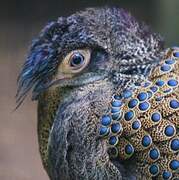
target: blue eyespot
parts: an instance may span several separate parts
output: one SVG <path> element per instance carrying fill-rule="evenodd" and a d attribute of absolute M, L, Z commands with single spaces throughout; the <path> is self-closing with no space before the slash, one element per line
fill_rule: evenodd
<path fill-rule="evenodd" d="M 179 108 L 179 101 L 178 101 L 174 99 L 170 101 L 170 106 L 172 109 L 176 109 Z"/>
<path fill-rule="evenodd" d="M 174 135 L 175 131 L 174 127 L 170 125 L 169 125 L 165 127 L 165 132 L 164 132 L 166 136 L 170 137 Z"/>
<path fill-rule="evenodd" d="M 165 64 L 161 66 L 161 71 L 166 72 L 171 70 L 171 66 L 166 64 Z"/>
<path fill-rule="evenodd" d="M 122 129 L 121 124 L 119 123 L 115 123 L 111 125 L 111 129 L 112 133 L 119 133 Z"/>
<path fill-rule="evenodd" d="M 159 169 L 158 165 L 154 164 L 152 164 L 149 168 L 149 172 L 154 176 L 155 176 L 159 173 Z"/>
<path fill-rule="evenodd" d="M 179 161 L 177 160 L 172 160 L 169 165 L 172 170 L 176 170 L 179 169 Z"/>
<path fill-rule="evenodd" d="M 106 136 L 109 132 L 109 128 L 104 126 L 102 126 L 101 128 L 100 126 L 99 132 L 100 136 Z"/>
<path fill-rule="evenodd" d="M 172 150 L 174 151 L 178 151 L 179 149 L 179 139 L 174 139 L 171 141 L 171 145 L 170 145 Z"/>
<path fill-rule="evenodd" d="M 118 137 L 114 136 L 111 136 L 109 139 L 109 144 L 112 145 L 116 145 L 118 142 Z"/>
<path fill-rule="evenodd" d="M 162 101 L 164 97 L 162 96 L 158 96 L 154 99 L 158 102 Z"/>
<path fill-rule="evenodd" d="M 174 51 L 173 56 L 178 58 L 179 56 L 179 52 L 175 52 Z"/>
<path fill-rule="evenodd" d="M 78 52 L 76 53 L 74 53 L 71 57 L 70 61 L 70 65 L 73 67 L 78 67 L 84 64 L 85 60 L 84 56 L 80 53 Z"/>
<path fill-rule="evenodd" d="M 101 120 L 101 123 L 103 126 L 107 126 L 111 124 L 111 120 L 110 116 L 106 115 L 104 115 Z"/>
<path fill-rule="evenodd" d="M 117 100 L 121 100 L 122 97 L 118 95 L 114 95 L 114 99 Z"/>
<path fill-rule="evenodd" d="M 135 130 L 139 129 L 141 126 L 141 124 L 139 120 L 135 120 L 132 124 L 132 128 Z"/>
<path fill-rule="evenodd" d="M 125 147 L 125 153 L 129 155 L 130 155 L 134 153 L 134 149 L 132 145 L 131 144 L 127 144 Z"/>
<path fill-rule="evenodd" d="M 164 171 L 162 174 L 163 179 L 166 180 L 170 179 L 172 177 L 172 173 L 168 171 Z"/>
<path fill-rule="evenodd" d="M 147 99 L 148 98 L 148 94 L 146 92 L 143 92 L 139 93 L 137 97 L 139 100 L 139 101 L 143 101 Z"/>
<path fill-rule="evenodd" d="M 147 91 L 148 95 L 148 99 L 150 99 L 153 95 L 152 91 Z"/>
<path fill-rule="evenodd" d="M 139 108 L 141 111 L 145 111 L 149 109 L 150 105 L 148 102 L 143 102 L 139 104 Z"/>
<path fill-rule="evenodd" d="M 161 114 L 159 112 L 155 112 L 151 115 L 151 119 L 153 122 L 157 122 L 161 120 Z"/>
<path fill-rule="evenodd" d="M 144 85 L 145 88 L 151 85 L 151 82 L 147 81 L 149 82 L 145 82 Z"/>
<path fill-rule="evenodd" d="M 152 141 L 151 137 L 149 135 L 145 135 L 142 139 L 142 145 L 145 147 L 147 147 L 151 145 Z"/>
<path fill-rule="evenodd" d="M 119 121 L 121 119 L 122 115 L 122 113 L 120 111 L 119 113 L 115 113 L 111 115 L 113 120 Z"/>
<path fill-rule="evenodd" d="M 153 86 L 149 88 L 151 89 L 150 90 L 154 93 L 158 91 L 158 87 L 157 86 Z"/>
<path fill-rule="evenodd" d="M 133 119 L 134 115 L 134 112 L 133 111 L 129 111 L 125 113 L 124 118 L 126 121 L 131 121 L 129 120 Z"/>
<path fill-rule="evenodd" d="M 133 108 L 138 105 L 138 100 L 136 99 L 131 99 L 128 104 L 129 109 L 130 108 Z"/>
<path fill-rule="evenodd" d="M 169 65 L 171 65 L 175 63 L 175 60 L 173 59 L 169 59 L 165 60 L 165 63 Z"/>
<path fill-rule="evenodd" d="M 171 92 L 172 90 L 172 88 L 171 88 L 164 90 L 163 93 L 167 93 L 166 94 Z"/>
<path fill-rule="evenodd" d="M 149 155 L 151 159 L 156 160 L 159 158 L 160 154 L 159 150 L 155 148 L 154 148 L 150 150 Z"/>
<path fill-rule="evenodd" d="M 122 96 L 126 99 L 131 97 L 132 96 L 132 92 L 130 90 L 126 90 L 124 91 Z"/>
<path fill-rule="evenodd" d="M 156 85 L 160 87 L 164 85 L 166 83 L 162 80 L 157 80 L 156 83 Z"/>
<path fill-rule="evenodd" d="M 173 87 L 178 85 L 178 81 L 174 79 L 170 79 L 167 83 L 168 85 Z"/>
<path fill-rule="evenodd" d="M 123 103 L 121 102 L 123 101 L 118 100 L 116 101 L 114 101 L 111 103 L 113 107 L 121 107 Z"/>
<path fill-rule="evenodd" d="M 120 111 L 120 109 L 118 108 L 111 108 L 111 113 L 119 113 Z"/>

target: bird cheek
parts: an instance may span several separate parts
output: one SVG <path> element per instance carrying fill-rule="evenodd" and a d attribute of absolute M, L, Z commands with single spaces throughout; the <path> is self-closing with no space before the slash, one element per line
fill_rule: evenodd
<path fill-rule="evenodd" d="M 65 74 L 60 72 L 58 73 L 57 74 L 54 79 L 55 81 L 58 80 L 58 81 L 61 80 L 69 79 L 73 77 L 73 75 L 71 74 Z"/>

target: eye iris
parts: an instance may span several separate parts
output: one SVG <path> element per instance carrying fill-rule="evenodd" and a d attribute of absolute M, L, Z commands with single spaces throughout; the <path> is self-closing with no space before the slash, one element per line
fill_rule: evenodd
<path fill-rule="evenodd" d="M 82 65 L 84 62 L 84 56 L 82 54 L 78 53 L 77 53 L 73 55 L 71 59 L 71 66 L 74 66 L 72 67 Z"/>

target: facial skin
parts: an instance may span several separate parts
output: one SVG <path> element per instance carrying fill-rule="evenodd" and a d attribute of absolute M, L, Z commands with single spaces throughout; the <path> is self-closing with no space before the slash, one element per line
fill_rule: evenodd
<path fill-rule="evenodd" d="M 100 116 L 107 111 L 112 96 L 116 90 L 120 91 L 138 81 L 142 81 L 147 75 L 148 70 L 157 65 L 160 58 L 163 54 L 163 43 L 159 36 L 151 32 L 147 26 L 139 24 L 133 17 L 123 10 L 116 8 L 107 8 L 95 9 L 91 8 L 74 14 L 68 17 L 61 17 L 56 21 L 49 23 L 42 31 L 39 36 L 33 43 L 27 59 L 23 67 L 19 77 L 19 86 L 17 94 L 17 100 L 19 104 L 23 101 L 28 91 L 32 88 L 33 94 L 33 99 L 38 100 L 38 123 L 39 145 L 43 163 L 51 179 L 56 180 L 60 179 L 64 180 L 73 179 L 120 179 L 122 174 L 123 178 L 129 178 L 134 177 L 133 170 L 136 166 L 131 163 L 131 170 L 127 169 L 119 162 L 114 162 L 110 160 L 106 149 L 106 142 L 98 137 L 98 133 L 97 128 L 100 120 Z"/>

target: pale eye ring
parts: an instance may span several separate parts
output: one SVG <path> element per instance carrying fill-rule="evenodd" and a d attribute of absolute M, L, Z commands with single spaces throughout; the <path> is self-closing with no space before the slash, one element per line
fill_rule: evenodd
<path fill-rule="evenodd" d="M 80 49 L 72 51 L 63 59 L 63 60 L 60 65 L 58 69 L 59 69 L 60 73 L 65 74 L 75 74 L 80 72 L 89 64 L 91 55 L 91 51 L 88 49 Z"/>
<path fill-rule="evenodd" d="M 70 58 L 70 66 L 75 68 L 76 67 L 80 67 L 84 65 L 85 63 L 85 58 L 81 53 L 77 52 L 73 54 L 72 55 Z"/>

